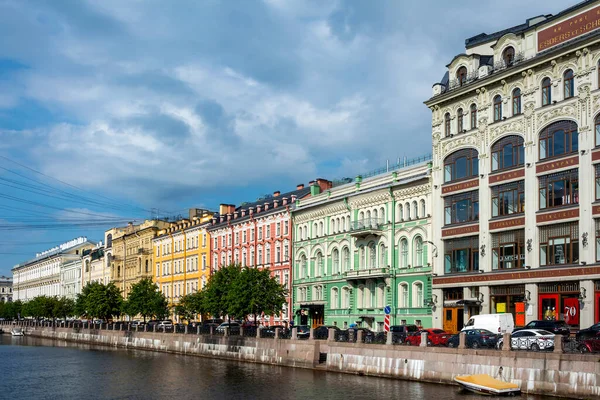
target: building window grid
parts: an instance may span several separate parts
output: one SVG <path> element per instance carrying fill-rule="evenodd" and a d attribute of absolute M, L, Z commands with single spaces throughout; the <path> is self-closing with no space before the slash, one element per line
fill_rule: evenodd
<path fill-rule="evenodd" d="M 596 164 L 594 167 L 595 169 L 595 198 L 596 200 L 600 200 L 600 164 Z"/>
<path fill-rule="evenodd" d="M 596 261 L 600 261 L 600 218 L 596 218 L 598 219 L 595 219 L 595 224 L 596 242 Z M 600 281 L 599 282 L 598 280 L 596 284 L 597 286 Z M 600 290 L 600 289 L 596 289 L 599 290 Z"/>
<path fill-rule="evenodd" d="M 448 240 L 444 242 L 445 250 L 445 274 L 468 272 L 475 272 L 479 271 L 479 236 L 464 238 Z"/>
<path fill-rule="evenodd" d="M 493 118 L 494 122 L 496 122 L 502 120 L 502 96 L 498 95 L 494 97 L 493 104 Z"/>
<path fill-rule="evenodd" d="M 512 97 L 512 110 L 513 116 L 515 116 L 520 115 L 522 111 L 521 108 L 521 89 L 517 88 L 513 90 Z"/>
<path fill-rule="evenodd" d="M 566 99 L 570 98 L 574 96 L 574 76 L 573 71 L 570 69 L 565 72 L 563 76 L 563 80 L 564 98 Z"/>
<path fill-rule="evenodd" d="M 525 261 L 525 235 L 524 228 L 520 230 L 508 231 L 496 234 L 492 234 L 492 270 L 498 270 L 518 268 L 523 268 Z"/>
<path fill-rule="evenodd" d="M 493 145 L 491 150 L 492 154 L 492 171 L 496 171 L 524 165 L 525 158 L 524 147 L 524 139 L 520 136 L 511 135 L 499 140 Z"/>
<path fill-rule="evenodd" d="M 463 109 L 461 108 L 459 108 L 457 112 L 457 133 L 462 133 L 464 130 L 464 118 Z"/>
<path fill-rule="evenodd" d="M 542 106 L 546 106 L 550 104 L 551 104 L 552 100 L 551 85 L 551 81 L 549 78 L 545 78 L 542 82 Z"/>
<path fill-rule="evenodd" d="M 478 221 L 479 213 L 478 200 L 479 190 L 469 192 L 456 195 L 448 196 L 444 198 L 445 208 L 445 216 L 444 221 L 446 225 L 458 224 L 467 222 Z"/>
<path fill-rule="evenodd" d="M 515 214 L 524 213 L 525 209 L 525 192 L 524 181 L 519 181 L 506 184 L 495 186 L 491 188 L 492 196 L 492 217 L 505 216 Z"/>
<path fill-rule="evenodd" d="M 478 176 L 478 152 L 474 149 L 464 149 L 457 151 L 447 157 L 444 161 L 444 181 L 445 183 Z"/>
<path fill-rule="evenodd" d="M 578 195 L 578 169 L 574 169 L 539 177 L 539 199 L 540 209 L 545 209 L 559 207 L 574 204 L 578 204 L 579 200 Z"/>
<path fill-rule="evenodd" d="M 540 139 L 539 152 L 540 160 L 578 152 L 578 128 L 576 123 L 571 121 L 560 121 L 550 125 L 540 133 Z"/>
<path fill-rule="evenodd" d="M 450 114 L 448 113 L 446 113 L 444 119 L 444 133 L 446 137 L 449 137 L 451 133 L 451 127 Z"/>
<path fill-rule="evenodd" d="M 539 227 L 540 241 L 540 266 L 553 265 L 574 264 L 578 264 L 579 260 L 579 236 L 578 221 L 573 222 Z"/>
<path fill-rule="evenodd" d="M 476 129 L 477 127 L 477 106 L 474 104 L 473 103 L 470 107 L 470 114 L 471 124 L 470 128 L 472 129 Z"/>

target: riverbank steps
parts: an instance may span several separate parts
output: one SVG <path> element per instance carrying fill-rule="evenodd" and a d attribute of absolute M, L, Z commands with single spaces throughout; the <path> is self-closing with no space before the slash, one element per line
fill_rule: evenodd
<path fill-rule="evenodd" d="M 419 347 L 346 343 L 318 340 L 265 339 L 250 337 L 141 332 L 42 327 L 28 327 L 26 333 L 35 337 L 122 348 L 164 352 L 292 367 L 306 368 L 346 373 L 446 384 L 454 384 L 453 379 L 457 375 L 486 374 L 518 384 L 523 392 L 583 399 L 600 398 L 600 356 L 587 354 L 567 354 L 555 352 L 525 352 L 475 349 L 459 349 L 439 347 Z"/>

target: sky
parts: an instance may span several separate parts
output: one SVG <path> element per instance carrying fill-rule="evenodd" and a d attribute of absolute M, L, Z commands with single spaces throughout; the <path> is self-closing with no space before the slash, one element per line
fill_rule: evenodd
<path fill-rule="evenodd" d="M 50 1 L 0 0 L 0 220 L 0 275 L 8 275 L 13 266 L 54 245 L 78 236 L 101 241 L 103 230 L 159 214 L 163 216 L 184 215 L 188 207 L 218 209 L 219 203 L 239 204 L 278 190 L 284 192 L 318 177 L 334 179 L 356 175 L 405 157 L 411 158 L 431 153 L 431 114 L 423 102 L 431 96 L 432 85 L 440 80 L 454 55 L 464 52 L 464 39 L 483 32 L 490 33 L 523 23 L 527 17 L 558 12 L 574 3 L 555 0 L 505 0 L 501 2 L 463 1 L 459 4 L 443 0 L 393 1 L 179 0 L 62 0 Z"/>

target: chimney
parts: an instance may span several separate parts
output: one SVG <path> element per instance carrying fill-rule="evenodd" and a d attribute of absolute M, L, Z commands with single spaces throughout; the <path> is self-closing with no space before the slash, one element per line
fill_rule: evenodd
<path fill-rule="evenodd" d="M 257 205 L 256 210 L 257 213 L 260 213 L 261 211 L 261 205 Z"/>
<path fill-rule="evenodd" d="M 223 215 L 228 213 L 228 205 L 226 204 L 220 204 L 219 209 L 219 214 Z"/>
<path fill-rule="evenodd" d="M 288 199 L 287 197 L 283 197 L 282 199 L 282 203 L 283 205 L 287 205 L 288 203 Z"/>
<path fill-rule="evenodd" d="M 241 212 L 241 216 L 244 217 L 246 213 L 246 209 L 242 209 Z"/>
<path fill-rule="evenodd" d="M 273 207 L 276 208 L 277 208 L 279 204 L 279 200 L 278 199 L 274 199 L 273 203 Z"/>
<path fill-rule="evenodd" d="M 254 207 L 249 207 L 248 209 L 249 215 L 253 215 L 254 211 Z"/>
<path fill-rule="evenodd" d="M 269 207 L 269 203 L 267 202 L 265 202 L 264 205 L 264 210 L 267 211 Z"/>
<path fill-rule="evenodd" d="M 237 219 L 239 214 L 238 211 L 235 211 L 233 215 L 234 215 L 234 219 Z"/>
<path fill-rule="evenodd" d="M 315 196 L 321 193 L 321 189 L 319 185 L 317 185 L 315 181 L 312 181 L 310 185 L 310 192 L 311 196 Z"/>
<path fill-rule="evenodd" d="M 234 204 L 230 204 L 229 206 L 228 204 L 228 213 L 232 213 L 234 212 L 236 207 L 235 206 Z"/>
<path fill-rule="evenodd" d="M 228 213 L 227 216 L 227 221 L 230 221 L 232 218 L 232 214 Z"/>
<path fill-rule="evenodd" d="M 224 222 L 225 215 L 224 217 L 224 215 L 220 215 L 220 221 L 221 223 Z"/>
<path fill-rule="evenodd" d="M 281 192 L 280 191 L 276 191 L 273 193 L 273 197 L 277 197 L 280 196 Z"/>
<path fill-rule="evenodd" d="M 332 182 L 328 180 L 321 178 L 317 178 L 317 180 L 316 181 L 321 190 L 321 192 L 323 192 L 327 190 L 332 188 Z"/>
<path fill-rule="evenodd" d="M 315 181 L 314 180 L 309 182 L 309 186 L 311 186 L 315 184 Z"/>
<path fill-rule="evenodd" d="M 305 189 L 304 188 L 304 184 L 298 184 L 296 189 L 299 190 Z"/>
<path fill-rule="evenodd" d="M 296 195 L 291 195 L 291 201 L 293 204 L 296 200 Z"/>

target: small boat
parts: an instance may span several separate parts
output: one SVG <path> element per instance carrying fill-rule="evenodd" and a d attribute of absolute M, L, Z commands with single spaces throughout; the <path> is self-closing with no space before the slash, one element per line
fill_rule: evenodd
<path fill-rule="evenodd" d="M 479 394 L 488 395 L 515 395 L 520 393 L 520 387 L 516 384 L 496 379 L 489 375 L 485 374 L 477 374 L 475 375 L 458 376 L 453 379 L 456 382 L 465 389 Z"/>
<path fill-rule="evenodd" d="M 11 331 L 11 335 L 14 336 L 24 336 L 23 330 L 20 328 L 13 328 Z"/>

